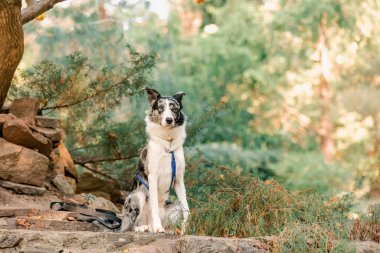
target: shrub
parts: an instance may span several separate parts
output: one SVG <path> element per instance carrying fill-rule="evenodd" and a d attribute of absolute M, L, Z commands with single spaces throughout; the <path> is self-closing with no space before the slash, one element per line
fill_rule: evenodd
<path fill-rule="evenodd" d="M 246 237 L 272 235 L 278 235 L 290 224 L 296 222 L 306 225 L 317 224 L 330 233 L 342 237 L 348 237 L 348 232 L 345 234 L 341 231 L 350 231 L 350 223 L 346 218 L 345 212 L 350 208 L 342 208 L 341 203 L 328 202 L 322 197 L 315 194 L 291 193 L 275 181 L 270 180 L 264 181 L 259 181 L 250 176 L 242 176 L 238 172 L 223 166 L 215 166 L 212 170 L 200 172 L 199 185 L 193 185 L 194 181 L 188 183 L 193 186 L 189 192 L 192 208 L 188 233 L 193 234 L 220 236 L 231 236 Z M 188 171 L 198 170 L 192 166 Z M 208 180 L 208 185 L 204 182 Z"/>
<path fill-rule="evenodd" d="M 279 158 L 279 162 L 272 166 L 273 171 L 281 178 L 280 182 L 285 185 L 289 189 L 294 191 L 304 190 L 308 189 L 309 191 L 325 195 L 331 195 L 343 190 L 347 190 L 350 185 L 346 182 L 353 182 L 352 171 L 344 167 L 337 162 L 332 164 L 326 164 L 321 153 L 317 152 L 294 152 L 290 153 L 283 153 Z"/>
<path fill-rule="evenodd" d="M 379 243 L 380 243 L 380 204 L 376 204 L 378 205 L 371 206 L 367 215 L 364 215 L 358 219 L 355 220 L 351 234 L 351 239 L 353 240 L 368 241 L 373 241 Z"/>
<path fill-rule="evenodd" d="M 219 165 L 206 159 L 202 156 L 190 156 L 188 160 L 186 181 L 191 209 L 187 234 L 227 237 L 250 237 L 273 236 L 274 240 L 271 250 L 275 252 L 356 252 L 349 240 L 354 239 L 352 232 L 353 222 L 346 217 L 352 206 L 350 194 L 339 198 L 328 199 L 316 193 L 298 192 L 291 192 L 274 180 L 259 180 L 253 174 Z"/>

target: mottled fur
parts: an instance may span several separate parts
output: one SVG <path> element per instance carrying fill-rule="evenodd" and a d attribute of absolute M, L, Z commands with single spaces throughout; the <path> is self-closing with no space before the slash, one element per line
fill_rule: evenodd
<path fill-rule="evenodd" d="M 188 205 L 186 197 L 186 190 L 184 184 L 184 175 L 185 165 L 183 149 L 183 144 L 186 138 L 185 127 L 186 124 L 185 117 L 181 111 L 182 107 L 182 98 L 185 93 L 178 93 L 171 97 L 163 97 L 156 90 L 146 88 L 146 90 L 151 109 L 145 120 L 148 137 L 148 145 L 142 150 L 137 168 L 137 172 L 149 185 L 149 190 L 141 183 L 139 179 L 135 176 L 131 191 L 125 202 L 123 210 L 123 222 L 122 231 L 131 230 L 139 231 L 164 232 L 163 226 L 167 226 L 169 223 L 178 221 L 182 216 L 183 220 L 183 232 L 184 230 L 188 215 Z M 171 176 L 171 159 L 169 151 L 173 151 L 175 156 L 177 167 L 177 175 L 174 182 L 174 187 L 180 203 L 168 203 L 169 191 Z"/>

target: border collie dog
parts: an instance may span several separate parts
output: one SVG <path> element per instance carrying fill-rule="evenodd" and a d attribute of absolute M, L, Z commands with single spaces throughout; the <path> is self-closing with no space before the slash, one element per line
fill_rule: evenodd
<path fill-rule="evenodd" d="M 182 233 L 184 233 L 189 211 L 184 181 L 185 163 L 183 147 L 186 136 L 185 128 L 186 122 L 184 114 L 181 111 L 182 107 L 182 99 L 185 93 L 180 92 L 172 96 L 162 96 L 155 89 L 145 88 L 151 109 L 145 119 L 148 138 L 147 146 L 142 150 L 136 173 L 131 191 L 127 197 L 123 207 L 123 223 L 120 231 L 128 231 L 132 230 L 141 232 L 148 231 L 155 233 L 160 232 L 165 232 L 164 227 L 168 225 L 172 222 L 177 222 L 181 218 L 183 219 L 182 228 Z M 169 192 L 173 187 L 180 202 L 175 204 L 168 201 L 169 196 Z"/>

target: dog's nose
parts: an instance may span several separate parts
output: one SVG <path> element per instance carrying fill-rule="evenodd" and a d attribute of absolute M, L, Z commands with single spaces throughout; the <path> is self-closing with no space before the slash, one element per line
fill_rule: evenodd
<path fill-rule="evenodd" d="M 173 118 L 166 118 L 166 122 L 167 124 L 171 124 L 173 122 Z"/>

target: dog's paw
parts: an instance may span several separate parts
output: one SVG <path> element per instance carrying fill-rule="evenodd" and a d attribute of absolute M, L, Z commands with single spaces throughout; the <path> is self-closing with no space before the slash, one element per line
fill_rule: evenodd
<path fill-rule="evenodd" d="M 150 229 L 152 233 L 164 233 L 166 232 L 164 228 L 161 226 L 152 226 L 154 227 L 150 227 L 152 228 Z"/>
<path fill-rule="evenodd" d="M 144 225 L 136 227 L 134 229 L 135 232 L 145 232 L 149 230 L 149 226 L 147 225 Z"/>

